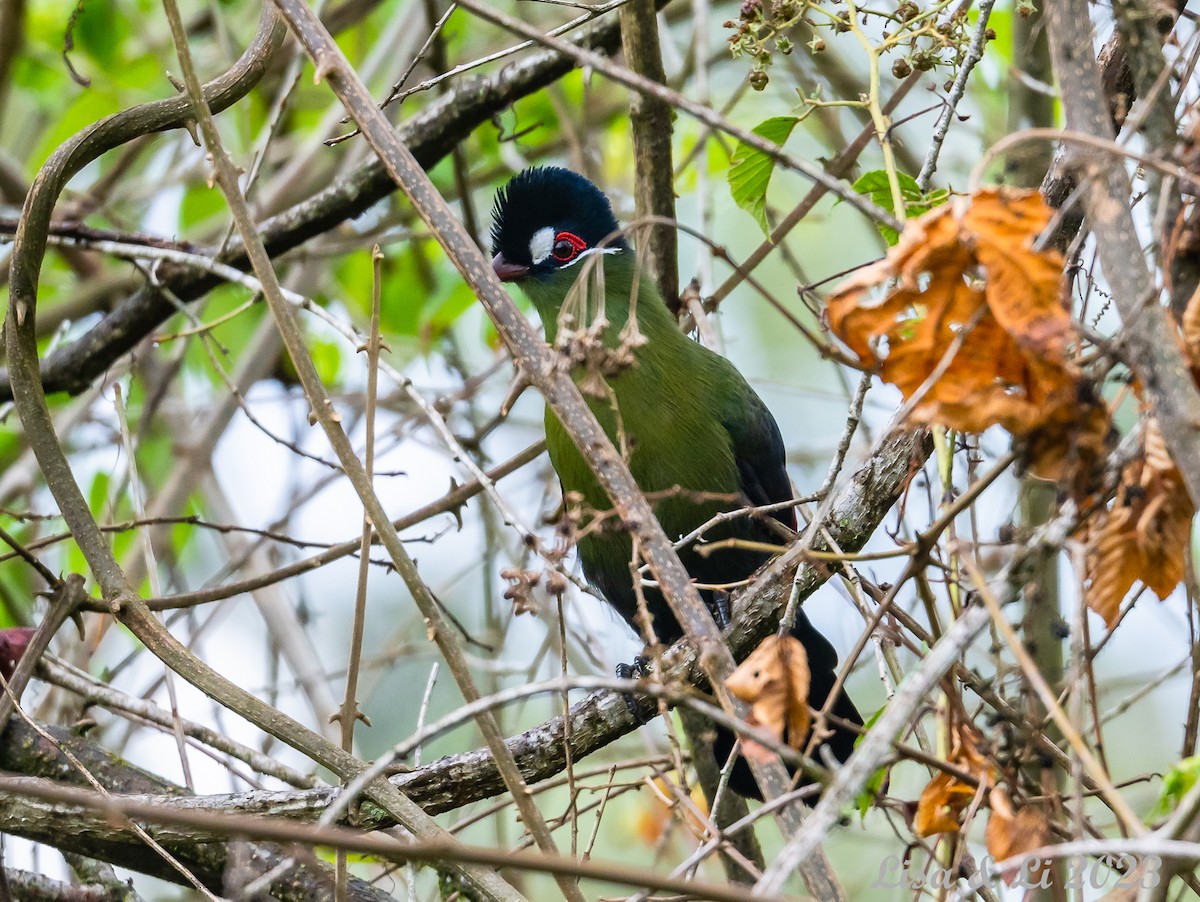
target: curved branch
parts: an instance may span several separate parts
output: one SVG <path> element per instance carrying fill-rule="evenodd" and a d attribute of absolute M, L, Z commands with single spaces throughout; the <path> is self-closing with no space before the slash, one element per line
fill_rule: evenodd
<path fill-rule="evenodd" d="M 192 118 L 187 97 L 173 97 L 140 105 L 108 116 L 78 133 L 55 151 L 42 167 L 31 191 L 17 231 L 17 240 L 25 243 L 24 253 L 14 256 L 11 281 L 14 294 L 25 292 L 37 284 L 40 267 L 45 252 L 47 225 L 60 195 L 69 180 L 87 165 L 105 153 L 140 136 L 181 127 Z M 282 44 L 285 31 L 268 6 L 264 6 L 254 39 L 233 66 L 204 86 L 204 97 L 214 113 L 222 111 L 245 96 L 261 79 L 275 53 Z M 32 304 L 27 311 L 32 316 Z"/>
<path fill-rule="evenodd" d="M 12 380 L 14 405 L 46 482 L 114 617 L 131 631 L 157 659 L 210 697 L 347 780 L 363 771 L 363 762 L 227 679 L 189 653 L 148 610 L 117 561 L 80 490 L 54 429 L 40 379 L 35 327 L 35 313 L 41 265 L 46 250 L 48 227 L 56 196 L 99 133 L 97 147 L 114 138 L 110 118 L 62 148 L 46 164 L 28 195 L 13 245 L 8 311 L 3 328 Z M 441 842 L 454 842 L 423 811 L 383 780 L 375 780 L 365 792 L 415 835 Z M 493 871 L 463 861 L 450 861 L 446 867 L 488 899 L 516 899 L 522 897 Z M 273 7 L 265 6 L 254 46 L 272 42 L 279 29 Z M 199 86 L 195 80 L 187 102 L 190 112 L 192 100 L 211 119 L 211 86 Z M 34 655 L 23 657 L 13 677 L 17 680 L 34 665 Z M 139 110 L 158 109 L 156 121 L 167 122 L 167 112 L 152 104 Z M 0 699 L 0 711 L 8 711 L 9 698 Z M 39 628 L 48 632 L 53 625 Z"/>
<path fill-rule="evenodd" d="M 555 777 L 566 768 L 567 741 L 575 763 L 638 728 L 643 721 L 632 716 L 625 695 L 607 690 L 591 693 L 571 707 L 569 729 L 564 729 L 564 717 L 556 717 L 505 741 L 530 785 Z M 882 521 L 930 450 L 927 432 L 896 433 L 882 443 L 878 450 L 859 468 L 835 500 L 823 523 L 843 552 L 860 550 Z M 803 599 L 815 592 L 832 573 L 827 565 L 805 562 L 798 548 L 782 556 L 734 600 L 734 617 L 729 637 L 736 654 L 744 655 L 775 630 L 796 581 Z M 483 748 L 444 757 L 413 771 L 391 777 L 391 783 L 431 815 L 451 811 L 505 792 L 491 752 Z M 209 796 L 193 799 L 195 808 L 309 820 L 317 819 L 333 801 L 338 788 L 326 787 L 309 790 Z M 69 738 L 70 748 L 113 793 L 179 795 L 179 788 L 114 758 L 85 738 Z M 27 775 L 62 779 L 73 772 L 65 756 L 43 742 L 29 742 L 29 729 L 15 720 L 0 741 L 0 769 Z M 692 646 L 681 640 L 663 656 L 662 682 L 689 680 L 702 685 L 702 675 Z M 358 827 L 381 829 L 394 825 L 375 808 L 361 810 L 353 822 Z M 107 849 L 111 862 L 129 867 L 131 839 Z M 25 835 L 19 824 L 5 817 L 0 806 L 0 830 Z M 645 718 L 658 714 L 657 701 L 642 698 L 641 716 Z M 190 863 L 180 848 L 171 850 Z M 52 829 L 29 838 L 48 837 Z"/>
<path fill-rule="evenodd" d="M 185 302 L 198 299 L 220 283 L 217 279 L 190 271 L 165 268 L 160 274 L 165 293 L 146 286 L 124 300 L 79 339 L 55 349 L 40 362 L 44 391 L 78 394 L 177 311 L 167 293 Z M 574 60 L 553 50 L 529 55 L 486 77 L 463 77 L 458 86 L 399 127 L 399 136 L 426 171 L 438 163 L 457 143 L 509 105 L 556 81 L 577 66 Z M 308 199 L 259 224 L 259 232 L 270 256 L 275 257 L 363 213 L 396 189 L 380 161 L 374 157 Z M 578 47 L 608 53 L 619 45 L 619 30 L 615 18 L 584 29 L 572 42 Z M 250 266 L 242 243 L 236 236 L 217 261 L 247 271 Z M 143 110 L 142 106 L 101 121 L 73 140 L 95 148 L 88 137 L 108 121 Z M 13 398 L 7 369 L 0 372 L 0 404 Z M 209 97 L 214 113 L 232 103 Z M 186 98 L 158 102 L 186 106 Z"/>
<path fill-rule="evenodd" d="M 182 788 L 114 756 L 89 739 L 59 727 L 42 727 L 42 734 L 14 716 L 0 738 L 0 768 L 7 771 L 52 779 L 64 785 L 91 788 L 71 759 L 82 764 L 105 789 L 116 794 L 145 794 L 180 797 L 187 795 Z M 66 813 L 39 826 L 21 798 L 0 795 L 0 813 L 5 831 L 50 845 L 66 853 L 75 852 L 178 883 L 179 875 L 160 856 L 130 833 L 114 830 L 110 819 L 102 814 L 91 823 Z M 270 870 L 296 850 L 269 843 L 249 843 L 235 851 L 231 842 L 165 841 L 163 845 L 212 890 L 223 893 L 228 866 L 234 861 L 252 878 Z M 326 902 L 334 896 L 334 871 L 315 857 L 299 860 L 289 876 L 271 885 L 272 898 L 294 902 Z M 353 902 L 389 902 L 393 897 L 363 881 L 351 878 L 347 898 Z"/>

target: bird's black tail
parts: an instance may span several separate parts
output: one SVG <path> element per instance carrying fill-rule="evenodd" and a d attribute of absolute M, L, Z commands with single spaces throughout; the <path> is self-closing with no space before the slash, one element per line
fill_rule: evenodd
<path fill-rule="evenodd" d="M 800 608 L 791 634 L 803 644 L 807 654 L 810 673 L 809 706 L 816 711 L 823 710 L 836 681 L 838 661 L 836 651 L 826 637 L 814 627 L 804 611 Z M 828 713 L 839 722 L 828 723 L 828 729 L 831 733 L 813 755 L 819 763 L 822 759 L 821 748 L 828 748 L 836 760 L 844 763 L 852 753 L 859 732 L 841 724 L 843 722 L 861 727 L 865 721 L 843 688 L 829 707 Z M 734 791 L 748 798 L 761 799 L 761 794 L 745 759 L 739 757 L 731 771 L 729 785 Z M 730 731 L 717 727 L 713 747 L 718 765 L 723 766 L 728 759 L 736 739 Z M 800 785 L 805 785 L 811 781 L 801 778 Z"/>

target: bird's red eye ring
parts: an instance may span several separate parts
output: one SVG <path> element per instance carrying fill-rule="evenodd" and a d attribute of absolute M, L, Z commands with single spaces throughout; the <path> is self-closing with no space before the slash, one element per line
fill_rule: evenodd
<path fill-rule="evenodd" d="M 575 258 L 579 252 L 586 248 L 587 244 L 584 240 L 569 232 L 563 231 L 557 234 L 551 249 L 551 254 L 556 261 L 564 263 L 568 262 Z"/>

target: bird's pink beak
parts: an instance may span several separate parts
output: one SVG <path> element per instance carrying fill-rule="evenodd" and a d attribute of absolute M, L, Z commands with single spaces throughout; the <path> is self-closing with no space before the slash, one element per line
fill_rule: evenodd
<path fill-rule="evenodd" d="M 502 253 L 497 253 L 492 260 L 492 267 L 501 282 L 517 281 L 527 276 L 530 267 L 512 263 L 505 259 Z"/>

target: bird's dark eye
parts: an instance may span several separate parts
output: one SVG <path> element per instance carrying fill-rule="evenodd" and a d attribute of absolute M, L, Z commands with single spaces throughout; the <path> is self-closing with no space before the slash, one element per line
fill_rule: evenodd
<path fill-rule="evenodd" d="M 587 246 L 585 241 L 570 232 L 563 231 L 557 234 L 551 249 L 551 255 L 557 261 L 563 263 L 571 261 Z"/>

